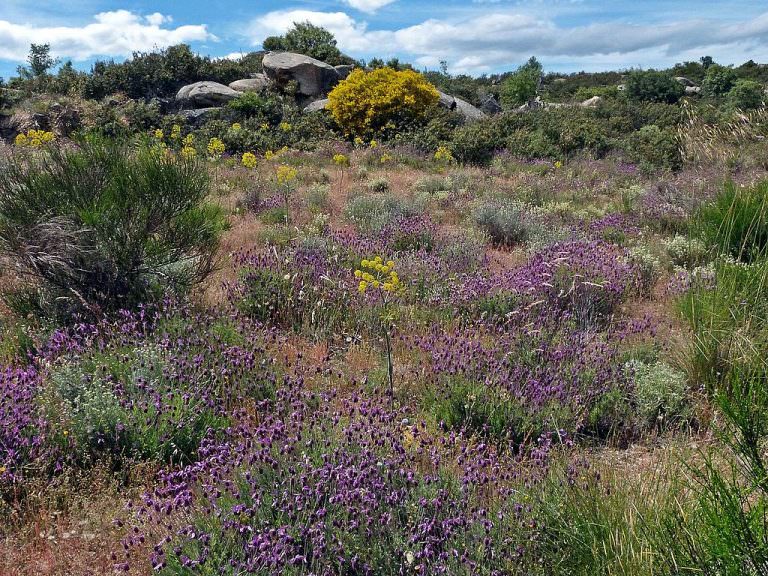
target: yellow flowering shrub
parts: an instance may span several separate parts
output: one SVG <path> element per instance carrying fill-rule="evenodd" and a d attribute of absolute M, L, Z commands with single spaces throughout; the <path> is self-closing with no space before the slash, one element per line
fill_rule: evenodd
<path fill-rule="evenodd" d="M 216 159 L 220 158 L 225 151 L 225 146 L 223 142 L 219 138 L 213 137 L 208 141 L 207 150 L 208 154 L 211 158 Z"/>
<path fill-rule="evenodd" d="M 243 166 L 249 169 L 255 168 L 257 164 L 257 159 L 256 155 L 251 152 L 246 152 L 242 154 L 241 162 Z"/>
<path fill-rule="evenodd" d="M 355 69 L 346 79 L 341 81 L 328 95 L 329 102 L 327 107 L 337 124 L 349 135 L 363 137 L 371 135 L 394 120 L 405 120 L 423 115 L 426 110 L 437 103 L 439 99 L 438 90 L 419 73 L 411 70 L 396 71 L 385 67 L 367 72 L 361 69 Z"/>
<path fill-rule="evenodd" d="M 17 135 L 14 141 L 15 145 L 21 147 L 31 147 L 38 148 L 55 140 L 55 135 L 49 131 L 31 129 L 26 133 L 21 133 Z"/>

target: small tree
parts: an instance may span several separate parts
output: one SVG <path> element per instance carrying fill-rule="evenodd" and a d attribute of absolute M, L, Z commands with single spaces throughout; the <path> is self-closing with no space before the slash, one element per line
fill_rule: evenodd
<path fill-rule="evenodd" d="M 269 36 L 263 42 L 263 49 L 268 50 L 297 52 L 334 65 L 346 63 L 352 63 L 350 59 L 344 57 L 337 47 L 337 42 L 333 34 L 326 29 L 307 22 L 294 22 L 293 27 L 283 36 Z"/>
<path fill-rule="evenodd" d="M 168 291 L 183 291 L 206 277 L 213 269 L 218 240 L 224 221 L 221 209 L 204 203 L 209 191 L 209 177 L 204 167 L 195 161 L 144 148 L 134 150 L 130 146 L 92 142 L 75 149 L 48 148 L 34 156 L 8 159 L 0 171 L 0 250 L 24 274 L 33 280 L 58 306 L 48 312 L 97 311 L 131 307 Z"/>
<path fill-rule="evenodd" d="M 653 70 L 635 71 L 630 74 L 626 84 L 626 91 L 628 98 L 635 101 L 642 102 L 654 102 L 671 104 L 676 102 L 684 95 L 684 87 L 667 73 Z"/>
<path fill-rule="evenodd" d="M 507 108 L 517 107 L 529 101 L 535 97 L 540 84 L 542 72 L 542 66 L 533 55 L 526 64 L 520 67 L 503 82 L 500 93 L 501 103 Z"/>

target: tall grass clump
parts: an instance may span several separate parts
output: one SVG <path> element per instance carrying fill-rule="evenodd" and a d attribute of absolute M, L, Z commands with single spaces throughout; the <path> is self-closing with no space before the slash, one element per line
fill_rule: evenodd
<path fill-rule="evenodd" d="M 193 160 L 169 154 L 162 150 L 92 141 L 75 148 L 49 148 L 34 155 L 18 155 L 5 161 L 0 172 L 0 251 L 47 296 L 45 301 L 55 304 L 46 312 L 96 311 L 130 307 L 167 291 L 183 291 L 205 278 L 214 269 L 214 258 L 224 219 L 220 208 L 206 203 L 209 190 L 209 179 L 205 167 Z"/>
<path fill-rule="evenodd" d="M 697 225 L 700 236 L 707 242 L 729 256 L 744 262 L 751 262 L 765 256 L 768 245 L 768 180 L 764 180 L 750 187 L 740 187 L 732 183 L 727 183 L 712 203 L 705 204 L 700 210 Z"/>

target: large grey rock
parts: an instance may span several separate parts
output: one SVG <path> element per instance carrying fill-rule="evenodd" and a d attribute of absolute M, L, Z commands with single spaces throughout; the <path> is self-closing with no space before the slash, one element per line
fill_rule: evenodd
<path fill-rule="evenodd" d="M 456 106 L 455 98 L 452 96 L 444 93 L 438 90 L 439 96 L 439 105 L 449 110 L 455 110 Z"/>
<path fill-rule="evenodd" d="M 497 114 L 502 112 L 502 107 L 493 95 L 489 95 L 480 103 L 479 109 L 486 114 L 491 115 Z"/>
<path fill-rule="evenodd" d="M 281 86 L 291 81 L 296 81 L 298 85 L 298 92 L 303 95 L 310 96 L 317 96 L 324 95 L 334 87 L 340 80 L 339 72 L 332 66 L 326 63 L 304 55 L 288 52 L 270 52 L 263 57 L 262 64 L 263 68 L 269 79 Z"/>
<path fill-rule="evenodd" d="M 462 115 L 466 120 L 471 121 L 479 120 L 485 118 L 486 114 L 478 108 L 463 100 L 457 97 L 454 97 L 456 104 L 455 111 Z"/>
<path fill-rule="evenodd" d="M 238 92 L 260 92 L 268 88 L 271 83 L 267 76 L 263 74 L 255 74 L 254 77 L 245 79 L 235 80 L 229 84 L 229 88 L 230 88 Z"/>
<path fill-rule="evenodd" d="M 685 77 L 679 76 L 674 78 L 677 82 L 686 87 L 697 87 L 696 83 Z"/>
<path fill-rule="evenodd" d="M 339 75 L 340 79 L 345 79 L 351 73 L 354 68 L 354 65 L 338 65 L 334 67 Z"/>
<path fill-rule="evenodd" d="M 701 88 L 697 86 L 685 86 L 685 94 L 691 96 L 697 95 L 701 93 Z"/>
<path fill-rule="evenodd" d="M 469 103 L 459 98 L 438 91 L 439 95 L 439 99 L 438 104 L 446 109 L 454 111 L 462 115 L 465 119 L 470 121 L 482 119 L 486 117 L 486 114 Z"/>
<path fill-rule="evenodd" d="M 591 108 L 597 107 L 603 100 L 602 97 L 596 95 L 580 103 L 580 107 Z"/>
<path fill-rule="evenodd" d="M 317 112 L 325 110 L 329 101 L 327 98 L 323 99 L 316 100 L 307 105 L 302 111 L 309 113 L 313 112 Z"/>
<path fill-rule="evenodd" d="M 176 100 L 196 108 L 220 106 L 239 97 L 241 93 L 236 91 L 229 87 L 219 83 L 208 81 L 201 81 L 182 87 L 178 92 L 176 96 Z"/>

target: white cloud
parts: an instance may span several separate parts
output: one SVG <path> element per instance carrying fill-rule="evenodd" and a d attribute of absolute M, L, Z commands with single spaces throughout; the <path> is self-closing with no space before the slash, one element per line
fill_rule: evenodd
<path fill-rule="evenodd" d="M 397 0 L 342 0 L 348 5 L 357 10 L 369 13 L 374 13 L 379 9 L 396 1 Z"/>
<path fill-rule="evenodd" d="M 158 13 L 142 16 L 126 10 L 118 10 L 95 14 L 92 22 L 81 27 L 67 26 L 38 26 L 14 23 L 0 19 L 0 59 L 15 60 L 20 61 L 25 59 L 31 43 L 48 42 L 51 46 L 51 50 L 55 55 L 79 60 L 83 60 L 97 56 L 129 56 L 135 51 L 146 51 L 184 42 L 211 40 L 218 39 L 209 33 L 205 25 L 186 25 L 173 28 L 163 28 L 162 26 L 171 22 L 171 17 Z"/>
<path fill-rule="evenodd" d="M 711 19 L 691 19 L 674 21 L 663 25 L 640 25 L 617 21 L 570 27 L 557 24 L 545 11 L 540 16 L 517 9 L 509 9 L 458 19 L 430 19 L 415 25 L 395 30 L 371 30 L 365 21 L 356 20 L 344 12 L 322 12 L 306 10 L 286 10 L 270 12 L 254 20 L 249 28 L 253 44 L 259 44 L 265 36 L 284 33 L 296 21 L 308 20 L 333 32 L 342 51 L 360 57 L 404 55 L 421 66 L 435 67 L 441 60 L 448 60 L 451 72 L 476 74 L 498 69 L 510 70 L 534 54 L 545 63 L 567 63 L 568 68 L 601 69 L 620 67 L 668 65 L 683 59 L 696 59 L 705 52 L 724 62 L 744 61 L 768 50 L 768 12 L 754 18 L 729 22 Z"/>

